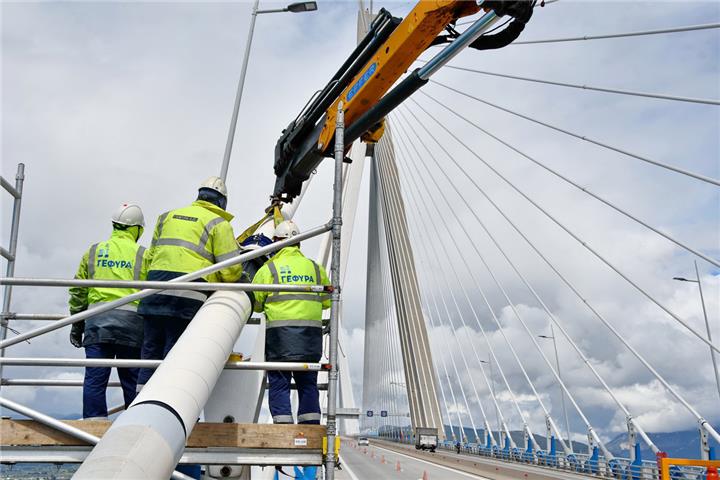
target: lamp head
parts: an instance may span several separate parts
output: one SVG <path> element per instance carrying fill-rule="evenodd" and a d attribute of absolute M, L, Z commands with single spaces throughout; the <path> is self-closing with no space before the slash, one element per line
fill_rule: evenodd
<path fill-rule="evenodd" d="M 307 2 L 298 2 L 290 4 L 286 8 L 287 11 L 295 13 L 299 13 L 317 10 L 317 3 L 314 1 Z"/>

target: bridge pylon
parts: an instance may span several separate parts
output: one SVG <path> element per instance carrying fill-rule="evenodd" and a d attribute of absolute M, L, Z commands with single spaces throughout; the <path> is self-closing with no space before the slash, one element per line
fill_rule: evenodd
<path fill-rule="evenodd" d="M 380 141 L 375 147 L 371 167 L 370 204 L 370 235 L 376 234 L 376 239 L 370 238 L 368 249 L 368 287 L 381 285 L 379 255 L 378 249 L 383 248 L 387 251 L 392 292 L 381 292 L 381 296 L 391 294 L 395 312 L 411 422 L 413 431 L 419 427 L 437 428 L 439 437 L 445 437 L 437 389 L 437 382 L 421 300 L 412 245 L 410 240 L 391 131 L 389 125 Z M 378 339 L 372 337 L 372 324 L 380 319 L 370 304 L 366 312 L 366 346 Z M 370 384 L 369 377 L 372 371 L 366 355 L 365 386 Z"/>

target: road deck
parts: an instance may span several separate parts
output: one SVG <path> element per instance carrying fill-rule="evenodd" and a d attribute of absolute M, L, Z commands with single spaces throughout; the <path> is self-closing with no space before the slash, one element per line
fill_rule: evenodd
<path fill-rule="evenodd" d="M 506 462 L 467 454 L 460 454 L 444 451 L 433 453 L 418 451 L 412 446 L 372 439 L 370 447 L 358 447 L 354 439 L 344 439 L 341 456 L 357 477 L 348 476 L 342 477 L 351 480 L 361 480 L 375 478 L 392 478 L 417 480 L 423 478 L 423 472 L 427 473 L 427 480 L 436 480 L 469 478 L 495 480 L 535 479 L 540 480 L 560 479 L 565 480 L 578 480 L 596 478 L 580 474 L 527 464 Z M 393 471 L 398 461 L 407 474 Z M 381 463 L 384 457 L 385 463 Z"/>

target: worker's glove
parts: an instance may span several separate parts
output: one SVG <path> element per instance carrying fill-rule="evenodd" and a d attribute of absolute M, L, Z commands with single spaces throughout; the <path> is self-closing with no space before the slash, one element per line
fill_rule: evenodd
<path fill-rule="evenodd" d="M 78 348 L 82 347 L 84 328 L 84 321 L 80 321 L 73 324 L 71 328 L 70 337 L 70 342 L 74 347 Z"/>

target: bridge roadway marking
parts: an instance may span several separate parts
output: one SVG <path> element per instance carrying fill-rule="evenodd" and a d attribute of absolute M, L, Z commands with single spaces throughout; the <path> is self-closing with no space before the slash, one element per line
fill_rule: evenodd
<path fill-rule="evenodd" d="M 342 466 L 342 470 L 349 476 L 350 476 L 351 480 L 359 480 L 359 479 L 352 470 L 349 466 L 344 460 L 342 453 L 340 456 L 340 462 Z"/>
<path fill-rule="evenodd" d="M 404 454 L 397 451 L 381 447 L 374 443 L 373 446 L 378 449 L 397 455 L 416 461 L 424 463 L 440 469 L 448 471 L 461 475 L 465 477 L 472 478 L 478 480 L 492 480 L 487 477 L 484 477 L 477 475 L 465 472 L 454 468 L 449 467 L 436 463 L 424 460 L 417 457 Z"/>
<path fill-rule="evenodd" d="M 359 447 L 353 439 L 344 437 L 344 447 L 340 453 L 342 469 L 335 474 L 339 480 L 366 480 L 374 478 L 380 479 L 419 480 L 426 472 L 430 480 L 453 480 L 462 478 L 476 480 L 490 480 L 490 477 L 481 476 L 468 472 L 464 472 L 453 467 L 433 463 L 432 458 L 428 461 L 413 455 L 409 455 L 389 449 L 379 447 L 374 440 L 368 448 Z M 402 461 L 402 471 L 396 471 L 394 466 L 400 467 Z M 375 451 L 375 456 L 368 455 Z M 377 461 L 370 461 L 373 457 Z"/>

